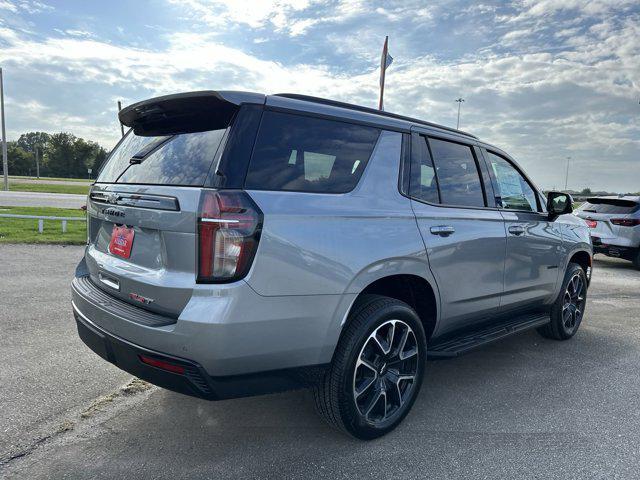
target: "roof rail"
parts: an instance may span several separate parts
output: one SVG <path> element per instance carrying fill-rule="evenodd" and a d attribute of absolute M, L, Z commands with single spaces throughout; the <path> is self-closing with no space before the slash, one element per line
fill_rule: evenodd
<path fill-rule="evenodd" d="M 288 93 L 280 93 L 275 96 L 311 102 L 364 112 L 372 114 L 384 116 L 444 130 L 460 134 L 472 138 L 479 139 L 474 135 L 463 131 L 437 124 L 406 116 L 379 110 L 372 108 L 323 98 L 312 96 Z"/>

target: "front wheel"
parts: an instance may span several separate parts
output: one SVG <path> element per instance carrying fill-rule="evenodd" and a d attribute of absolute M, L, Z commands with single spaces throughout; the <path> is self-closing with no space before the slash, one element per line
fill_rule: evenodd
<path fill-rule="evenodd" d="M 633 263 L 636 268 L 640 270 L 640 248 L 638 248 L 635 253 L 632 259 Z"/>
<path fill-rule="evenodd" d="M 583 318 L 586 305 L 588 283 L 585 271 L 580 265 L 574 263 L 570 263 L 566 271 L 561 291 L 551 310 L 551 322 L 537 330 L 543 337 L 559 340 L 566 340 L 574 336 L 578 329 Z"/>
<path fill-rule="evenodd" d="M 331 425 L 348 433 L 357 438 L 365 440 L 377 438 L 393 430 L 404 418 L 411 408 L 421 387 L 426 357 L 426 344 L 423 326 L 417 314 L 409 305 L 396 299 L 375 295 L 367 295 L 355 308 L 349 318 L 349 323 L 338 344 L 332 364 L 323 381 L 314 391 L 318 411 Z"/>

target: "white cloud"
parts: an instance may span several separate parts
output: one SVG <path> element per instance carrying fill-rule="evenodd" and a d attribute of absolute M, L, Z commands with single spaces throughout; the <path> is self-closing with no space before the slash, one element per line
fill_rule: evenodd
<path fill-rule="evenodd" d="M 219 26 L 229 22 L 247 25 L 252 28 L 263 27 L 269 23 L 282 29 L 286 28 L 291 14 L 306 9 L 319 0 L 256 0 L 246 1 L 224 0 L 169 0 L 169 2 L 190 10 L 193 16 L 209 24 Z M 304 29 L 304 25 L 299 25 L 291 30 L 293 35 L 299 34 Z"/>
<path fill-rule="evenodd" d="M 0 0 L 0 10 L 6 10 L 12 12 L 17 13 L 18 9 L 16 5 L 12 3 L 7 0 Z"/>
<path fill-rule="evenodd" d="M 18 13 L 20 10 L 29 14 L 35 14 L 40 13 L 46 11 L 50 11 L 54 9 L 52 6 L 43 3 L 36 0 L 0 0 L 0 10 L 5 10 L 14 13 Z"/>
<path fill-rule="evenodd" d="M 454 125 L 456 108 L 453 99 L 461 95 L 467 100 L 463 107 L 462 126 L 514 154 L 544 187 L 560 184 L 556 173 L 558 161 L 571 154 L 578 168 L 569 186 L 611 188 L 615 183 L 640 189 L 640 122 L 637 103 L 640 90 L 640 17 L 637 13 L 615 16 L 608 2 L 588 7 L 571 0 L 581 14 L 592 11 L 587 26 L 575 22 L 575 15 L 563 22 L 553 15 L 559 9 L 547 2 L 520 2 L 520 12 L 508 17 L 496 16 L 496 45 L 466 52 L 463 58 L 445 60 L 421 51 L 397 57 L 388 73 L 385 103 L 390 110 L 450 125 Z M 10 134 L 22 133 L 11 125 L 28 125 L 28 129 L 60 130 L 58 125 L 109 147 L 119 136 L 113 109 L 115 99 L 124 97 L 125 104 L 155 95 L 200 89 L 236 89 L 273 93 L 285 91 L 322 96 L 371 106 L 376 105 L 380 36 L 363 17 L 357 30 L 335 30 L 325 41 L 348 62 L 354 57 L 371 59 L 370 66 L 348 75 L 333 66 L 315 62 L 281 63 L 220 43 L 219 29 L 209 34 L 160 30 L 165 47 L 160 49 L 140 48 L 97 40 L 89 31 L 66 30 L 66 36 L 38 38 L 0 26 L 0 39 L 6 46 L 0 50 L 0 62 L 10 70 L 25 72 L 41 82 L 55 82 L 63 90 L 77 92 L 76 110 L 58 111 L 49 105 L 46 98 L 27 101 L 25 107 L 11 106 Z M 253 44 L 278 41 L 261 30 L 284 31 L 292 37 L 303 36 L 320 23 L 340 22 L 363 15 L 397 25 L 396 39 L 403 40 L 402 27 L 415 20 L 405 6 L 389 2 L 377 13 L 364 2 L 342 2 L 319 17 L 301 15 L 316 5 L 316 0 L 258 2 L 251 6 L 213 0 L 189 0 L 187 5 L 206 22 L 234 22 L 260 31 Z M 479 5 L 467 14 L 496 15 L 494 7 Z M 423 23 L 439 18 L 436 11 L 429 7 L 421 13 Z M 607 158 L 610 173 L 596 172 L 592 167 Z M 83 102 L 93 101 L 94 112 L 82 113 Z M 549 49 L 547 36 L 557 42 Z"/>

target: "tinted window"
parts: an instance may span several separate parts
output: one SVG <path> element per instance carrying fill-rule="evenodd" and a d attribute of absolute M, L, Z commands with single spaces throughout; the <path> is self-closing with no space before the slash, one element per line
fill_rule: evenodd
<path fill-rule="evenodd" d="M 127 183 L 199 186 L 203 185 L 222 139 L 225 129 L 211 131 L 170 136 L 144 137 L 136 135 L 130 132 L 110 156 L 105 166 L 100 173 L 97 181 L 111 183 Z"/>
<path fill-rule="evenodd" d="M 538 207 L 536 194 L 533 189 L 524 177 L 518 172 L 514 166 L 505 159 L 488 151 L 487 153 L 492 176 L 494 180 L 494 184 L 497 203 L 505 209 L 515 210 L 538 211 Z"/>
<path fill-rule="evenodd" d="M 437 181 L 435 174 L 435 169 L 427 147 L 426 138 L 421 136 L 413 136 L 414 157 L 414 161 L 412 165 L 410 192 L 412 197 L 432 203 L 439 203 L 439 199 Z"/>
<path fill-rule="evenodd" d="M 275 112 L 265 112 L 259 131 L 245 184 L 247 189 L 282 190 L 312 192 L 343 193 L 352 190 L 357 183 L 369 159 L 379 135 L 378 129 L 341 122 Z"/>
<path fill-rule="evenodd" d="M 636 202 L 630 200 L 616 199 L 598 199 L 590 198 L 587 202 L 580 207 L 580 211 L 605 214 L 621 214 L 621 215 L 633 213 L 640 209 L 640 205 Z"/>
<path fill-rule="evenodd" d="M 476 162 L 471 147 L 438 139 L 428 139 L 435 166 L 437 179 L 440 190 L 441 203 L 447 205 L 484 207 L 485 203 L 480 179 Z"/>

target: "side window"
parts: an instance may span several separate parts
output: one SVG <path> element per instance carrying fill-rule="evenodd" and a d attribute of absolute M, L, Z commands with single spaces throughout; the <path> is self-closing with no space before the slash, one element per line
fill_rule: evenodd
<path fill-rule="evenodd" d="M 522 210 L 536 212 L 538 211 L 538 205 L 536 193 L 527 181 L 512 164 L 502 157 L 491 152 L 487 151 L 487 157 L 494 182 L 497 203 L 505 209 L 512 210 Z"/>
<path fill-rule="evenodd" d="M 439 187 L 441 203 L 445 205 L 484 207 L 485 203 L 483 191 L 476 161 L 471 147 L 469 146 L 439 139 L 429 138 L 429 143 L 435 167 L 435 173 Z"/>
<path fill-rule="evenodd" d="M 439 203 L 439 197 L 437 181 L 435 170 L 427 145 L 425 137 L 412 135 L 413 149 L 413 160 L 411 169 L 410 197 L 411 197 L 431 203 Z"/>
<path fill-rule="evenodd" d="M 353 189 L 359 180 L 379 137 L 380 129 L 336 121 L 278 112 L 266 111 L 263 116 L 245 182 L 245 188 L 250 189 L 328 193 L 344 193 Z"/>

